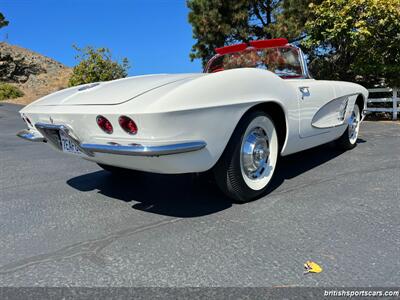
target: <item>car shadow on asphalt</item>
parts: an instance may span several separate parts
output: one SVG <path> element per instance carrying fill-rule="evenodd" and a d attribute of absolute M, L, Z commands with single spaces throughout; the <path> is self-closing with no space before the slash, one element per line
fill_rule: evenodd
<path fill-rule="evenodd" d="M 280 158 L 273 178 L 269 186 L 267 191 L 267 195 L 270 194 L 284 183 L 285 180 L 289 180 L 307 172 L 308 171 L 329 161 L 343 154 L 345 151 L 337 148 L 333 142 L 326 144 L 307 150 Z M 356 142 L 364 143 L 367 141 L 361 140 Z"/>
<path fill-rule="evenodd" d="M 66 183 L 76 189 L 82 191 L 90 191 L 97 190 L 101 194 L 111 198 L 133 203 L 133 208 L 139 210 L 162 215 L 185 218 L 189 218 L 198 217 L 215 213 L 226 209 L 232 206 L 232 202 L 228 198 L 221 194 L 215 185 L 208 184 L 205 179 L 199 179 L 195 174 L 168 175 L 149 173 L 143 173 L 121 176 L 113 175 L 106 171 L 97 171 L 70 179 Z"/>
<path fill-rule="evenodd" d="M 148 173 L 134 174 L 126 176 L 114 176 L 106 171 L 97 171 L 69 179 L 66 183 L 76 189 L 84 192 L 96 190 L 101 194 L 111 198 L 134 203 L 132 208 L 139 210 L 162 215 L 186 218 L 198 217 L 215 213 L 232 207 L 232 201 L 223 195 L 215 184 L 205 176 L 197 176 L 193 174 L 173 175 L 167 175 Z M 344 153 L 336 148 L 331 144 L 327 144 L 315 148 L 281 158 L 272 181 L 268 189 L 267 197 L 283 184 L 285 180 L 294 178 L 306 172 L 331 160 Z"/>

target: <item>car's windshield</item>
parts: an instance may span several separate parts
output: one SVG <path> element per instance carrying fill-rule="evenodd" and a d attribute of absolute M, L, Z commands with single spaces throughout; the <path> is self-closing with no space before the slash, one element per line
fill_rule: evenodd
<path fill-rule="evenodd" d="M 268 70 L 284 78 L 290 78 L 303 77 L 300 57 L 298 49 L 294 47 L 287 47 L 279 47 L 260 49 L 251 48 L 241 51 L 217 56 L 212 59 L 207 66 L 205 72 L 210 73 L 231 69 L 240 68 L 259 68 Z"/>

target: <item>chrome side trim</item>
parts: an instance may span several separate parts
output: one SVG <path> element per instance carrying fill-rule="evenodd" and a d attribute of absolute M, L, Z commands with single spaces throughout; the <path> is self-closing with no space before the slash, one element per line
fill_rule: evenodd
<path fill-rule="evenodd" d="M 46 140 L 41 134 L 37 132 L 33 132 L 27 129 L 26 129 L 18 132 L 16 135 L 21 138 L 27 140 L 34 142 L 46 142 Z"/>
<path fill-rule="evenodd" d="M 165 145 L 153 146 L 147 146 L 136 144 L 127 146 L 123 145 L 113 144 L 82 144 L 79 146 L 87 152 L 107 153 L 112 154 L 122 155 L 139 156 L 158 156 L 175 154 L 189 152 L 199 150 L 205 147 L 206 143 L 203 141 L 193 141 L 187 142 Z"/>

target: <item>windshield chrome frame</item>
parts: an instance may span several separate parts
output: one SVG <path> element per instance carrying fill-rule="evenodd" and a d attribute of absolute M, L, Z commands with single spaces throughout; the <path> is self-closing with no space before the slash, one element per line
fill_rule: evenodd
<path fill-rule="evenodd" d="M 308 68 L 306 59 L 304 54 L 300 47 L 290 43 L 285 46 L 275 47 L 270 47 L 272 48 L 291 47 L 297 50 L 299 54 L 300 65 L 302 72 L 302 76 L 297 79 L 309 79 L 313 78 L 310 75 Z M 203 73 L 211 73 L 207 72 L 212 62 L 219 57 L 220 57 L 226 54 L 216 54 L 208 61 L 203 70 Z M 245 50 L 251 50 L 256 48 L 250 47 L 249 47 Z"/>
<path fill-rule="evenodd" d="M 299 52 L 299 57 L 301 65 L 303 77 L 303 79 L 312 79 L 309 72 L 306 58 L 304 53 L 301 48 L 295 45 L 291 44 L 289 44 L 291 47 L 296 48 Z"/>

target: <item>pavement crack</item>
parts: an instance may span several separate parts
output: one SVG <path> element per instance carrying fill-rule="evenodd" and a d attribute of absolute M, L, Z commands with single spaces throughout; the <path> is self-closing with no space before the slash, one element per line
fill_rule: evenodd
<path fill-rule="evenodd" d="M 0 275 L 7 275 L 28 267 L 52 261 L 57 261 L 82 256 L 87 257 L 85 258 L 91 257 L 90 261 L 98 261 L 99 253 L 106 247 L 118 240 L 124 238 L 149 230 L 171 224 L 184 219 L 180 218 L 169 218 L 145 226 L 130 228 L 115 232 L 107 236 L 100 238 L 76 243 L 53 252 L 37 255 L 4 265 L 0 267 Z"/>

